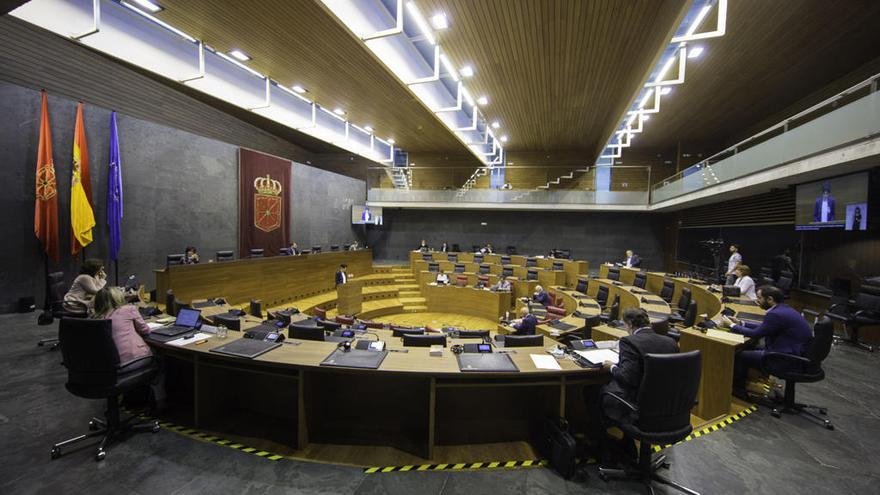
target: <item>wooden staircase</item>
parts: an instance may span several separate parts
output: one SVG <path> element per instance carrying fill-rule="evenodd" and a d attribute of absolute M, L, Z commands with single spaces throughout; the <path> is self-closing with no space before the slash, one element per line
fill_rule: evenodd
<path fill-rule="evenodd" d="M 422 296 L 415 278 L 410 268 L 406 266 L 392 266 L 391 273 L 394 277 L 394 282 L 398 290 L 398 298 L 402 305 L 404 312 L 423 312 L 428 310 L 426 303 L 426 299 Z"/>

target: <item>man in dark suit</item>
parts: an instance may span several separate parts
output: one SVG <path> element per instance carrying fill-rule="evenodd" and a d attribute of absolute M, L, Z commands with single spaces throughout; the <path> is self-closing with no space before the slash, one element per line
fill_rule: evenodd
<path fill-rule="evenodd" d="M 784 370 L 778 369 L 762 369 L 761 362 L 765 352 L 776 352 L 801 356 L 808 346 L 812 338 L 812 331 L 809 323 L 794 309 L 784 303 L 784 293 L 774 286 L 764 285 L 757 290 L 757 301 L 759 306 L 766 311 L 762 324 L 735 320 L 722 316 L 721 327 L 730 328 L 731 332 L 741 334 L 754 339 L 764 338 L 765 347 L 742 350 L 736 354 L 734 365 L 734 388 L 743 389 L 750 368 L 766 373 L 773 374 Z"/>
<path fill-rule="evenodd" d="M 336 286 L 347 283 L 349 276 L 346 272 L 347 266 L 346 264 L 341 264 L 338 270 L 335 275 L 335 284 Z"/>
<path fill-rule="evenodd" d="M 533 294 L 532 301 L 540 304 L 546 306 L 550 304 L 551 302 L 549 294 L 544 290 L 542 286 L 537 285 L 535 289 L 535 293 Z"/>
<path fill-rule="evenodd" d="M 622 264 L 624 267 L 631 268 L 639 268 L 641 261 L 639 257 L 631 250 L 626 250 L 626 257 Z"/>
<path fill-rule="evenodd" d="M 521 318 L 510 323 L 512 327 L 516 330 L 515 335 L 535 335 L 537 322 L 537 318 L 529 312 L 528 307 L 523 307 L 520 311 Z"/>
<path fill-rule="evenodd" d="M 835 201 L 833 197 L 830 193 L 830 183 L 826 181 L 823 185 L 821 195 L 815 200 L 814 209 L 814 222 L 827 222 L 835 220 Z"/>
<path fill-rule="evenodd" d="M 611 458 L 607 442 L 607 428 L 614 425 L 633 422 L 637 419 L 628 408 L 615 399 L 605 394 L 612 393 L 631 403 L 636 403 L 644 371 L 644 355 L 649 354 L 671 354 L 679 352 L 677 344 L 671 337 L 657 334 L 653 331 L 647 311 L 640 308 L 629 308 L 623 312 L 622 320 L 630 334 L 619 339 L 618 363 L 607 361 L 603 364 L 603 369 L 611 374 L 611 381 L 599 390 L 598 400 L 586 387 L 584 391 L 588 406 L 598 417 L 598 422 L 594 422 L 594 426 L 598 426 L 598 431 L 594 428 L 591 437 L 598 444 L 603 461 L 607 463 Z M 635 458 L 635 446 L 632 440 L 626 440 L 622 447 L 627 460 Z"/>

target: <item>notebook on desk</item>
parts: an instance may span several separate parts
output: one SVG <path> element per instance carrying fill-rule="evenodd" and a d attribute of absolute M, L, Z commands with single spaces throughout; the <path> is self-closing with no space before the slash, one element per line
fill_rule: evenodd
<path fill-rule="evenodd" d="M 320 366 L 371 369 L 378 369 L 389 352 L 386 350 L 380 351 L 352 349 L 348 351 L 340 349 L 335 349 L 325 360 L 320 363 Z"/>
<path fill-rule="evenodd" d="M 269 351 L 281 346 L 281 343 L 246 338 L 242 338 L 212 349 L 208 352 L 211 352 L 245 358 L 252 359 Z"/>
<path fill-rule="evenodd" d="M 460 371 L 465 372 L 519 372 L 518 368 L 508 355 L 503 353 L 464 353 L 456 355 Z"/>

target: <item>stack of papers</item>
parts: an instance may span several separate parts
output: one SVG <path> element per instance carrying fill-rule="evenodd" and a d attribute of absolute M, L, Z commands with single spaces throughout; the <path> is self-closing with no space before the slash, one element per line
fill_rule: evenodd
<path fill-rule="evenodd" d="M 537 369 L 556 370 L 561 370 L 561 367 L 557 361 L 553 356 L 549 355 L 534 354 L 530 354 L 530 356 Z"/>
<path fill-rule="evenodd" d="M 619 357 L 618 353 L 610 349 L 594 349 L 590 350 L 579 350 L 573 351 L 588 361 L 593 364 L 600 365 L 607 361 L 617 364 Z"/>
<path fill-rule="evenodd" d="M 179 346 L 185 346 L 187 345 L 206 342 L 206 341 L 213 336 L 211 334 L 199 332 L 195 334 L 190 338 L 181 337 L 181 338 L 167 342 L 168 345 Z"/>

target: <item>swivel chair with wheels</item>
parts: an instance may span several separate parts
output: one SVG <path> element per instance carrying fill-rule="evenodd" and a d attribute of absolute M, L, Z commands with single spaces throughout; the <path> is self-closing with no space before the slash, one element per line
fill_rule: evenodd
<path fill-rule="evenodd" d="M 816 320 L 813 338 L 804 356 L 798 356 L 790 354 L 770 352 L 764 354 L 761 364 L 762 369 L 785 381 L 784 404 L 780 407 L 776 407 L 772 409 L 771 415 L 780 419 L 783 413 L 792 414 L 804 414 L 820 422 L 828 429 L 833 431 L 834 427 L 830 420 L 824 417 L 827 413 L 827 408 L 820 406 L 797 403 L 795 397 L 795 387 L 797 383 L 813 383 L 823 380 L 825 376 L 822 363 L 829 353 L 832 345 L 833 337 L 833 320 L 826 315 Z M 820 415 L 813 413 L 810 409 L 816 410 Z M 811 312 L 805 311 L 805 315 Z"/>
<path fill-rule="evenodd" d="M 64 309 L 63 305 L 64 297 L 68 287 L 64 279 L 64 273 L 60 271 L 48 274 L 48 288 L 47 301 L 44 312 L 38 317 L 38 324 L 43 325 L 51 324 L 56 318 L 71 317 L 82 318 L 88 316 L 84 313 L 72 313 Z M 52 338 L 42 339 L 37 342 L 37 346 L 42 347 L 48 345 L 50 350 L 55 350 L 59 344 L 58 336 Z"/>
<path fill-rule="evenodd" d="M 681 293 L 675 308 L 670 316 L 671 321 L 676 322 L 682 322 L 689 307 L 692 300 L 692 294 L 691 289 L 684 287 L 686 288 L 682 288 Z"/>
<path fill-rule="evenodd" d="M 147 356 L 128 363 L 120 363 L 118 350 L 113 339 L 111 320 L 102 320 L 79 318 L 62 318 L 59 327 L 59 336 L 64 366 L 68 369 L 67 390 L 75 396 L 90 399 L 105 399 L 107 407 L 104 419 L 94 418 L 88 423 L 91 432 L 54 444 L 51 450 L 52 460 L 62 456 L 62 448 L 89 438 L 100 437 L 100 441 L 94 458 L 99 462 L 105 458 L 108 446 L 129 431 L 142 432 L 159 432 L 158 421 L 135 423 L 137 414 L 121 421 L 118 396 L 138 388 L 149 385 L 159 371 L 153 356 Z"/>
<path fill-rule="evenodd" d="M 656 473 L 660 469 L 669 467 L 665 453 L 653 458 L 653 446 L 673 444 L 687 437 L 692 431 L 690 412 L 695 404 L 700 378 L 701 361 L 700 350 L 677 354 L 646 354 L 644 360 L 644 370 L 636 403 L 631 403 L 611 392 L 605 392 L 601 398 L 609 397 L 619 402 L 634 413 L 638 419 L 633 423 L 616 424 L 627 436 L 639 442 L 638 464 L 635 468 L 613 469 L 599 467 L 599 477 L 605 481 L 614 478 L 634 479 L 643 482 L 653 494 L 652 482 L 659 482 L 689 494 L 699 495 L 697 492 L 674 482 Z"/>
<path fill-rule="evenodd" d="M 873 352 L 876 346 L 863 342 L 860 338 L 860 328 L 866 326 L 880 325 L 880 286 L 866 284 L 861 287 L 854 300 L 831 305 L 826 314 L 844 324 L 844 328 L 848 333 L 847 337 L 834 337 L 835 342 L 840 342 Z"/>

